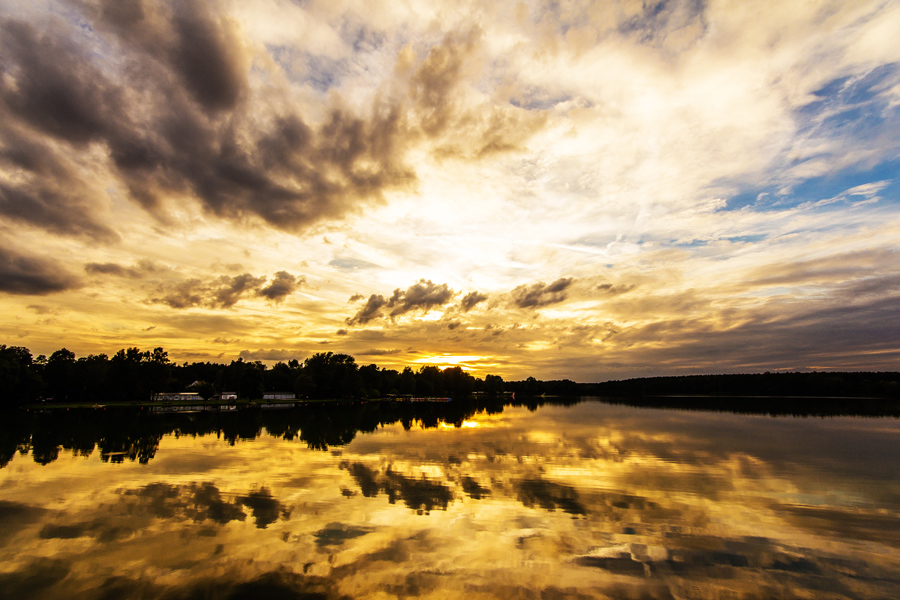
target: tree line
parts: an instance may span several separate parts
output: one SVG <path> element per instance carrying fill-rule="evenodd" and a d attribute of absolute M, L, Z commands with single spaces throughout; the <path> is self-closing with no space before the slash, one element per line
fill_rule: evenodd
<path fill-rule="evenodd" d="M 65 347 L 47 356 L 35 356 L 25 347 L 0 345 L 0 387 L 3 391 L 3 407 L 17 406 L 42 399 L 51 399 L 55 402 L 96 403 L 147 401 L 153 394 L 194 390 L 206 397 L 226 391 L 235 392 L 243 399 L 259 399 L 267 392 L 292 392 L 299 398 L 372 398 L 390 394 L 428 396 L 465 396 L 474 392 L 499 393 L 504 390 L 504 380 L 496 374 L 477 379 L 459 367 L 441 369 L 435 366 L 423 366 L 417 370 L 407 367 L 400 371 L 378 367 L 375 363 L 359 366 L 353 356 L 330 352 L 318 353 L 302 361 L 279 362 L 270 368 L 260 361 L 233 360 L 229 363 L 198 362 L 177 364 L 169 359 L 167 351 L 160 347 L 145 352 L 137 348 L 121 349 L 113 355 L 97 354 L 79 357 Z"/>
<path fill-rule="evenodd" d="M 810 372 L 769 372 L 749 374 L 718 374 L 638 378 L 591 384 L 589 393 L 593 395 L 640 397 L 683 396 L 694 396 L 793 397 L 846 398 L 854 397 L 900 398 L 900 372 L 852 372 L 814 371 Z"/>
<path fill-rule="evenodd" d="M 13 411 L 5 413 L 0 432 L 0 469 L 17 454 L 30 455 L 35 462 L 47 464 L 57 459 L 63 451 L 86 458 L 96 452 L 104 462 L 137 461 L 145 464 L 154 458 L 163 437 L 167 435 L 194 436 L 215 435 L 231 445 L 265 436 L 303 443 L 310 449 L 323 450 L 350 443 L 358 433 L 369 433 L 399 422 L 407 431 L 414 427 L 432 429 L 448 423 L 458 427 L 477 413 L 499 414 L 508 406 L 524 407 L 533 411 L 547 403 L 568 406 L 579 401 L 574 398 L 528 398 L 516 400 L 506 396 L 481 394 L 445 403 L 365 402 L 351 400 L 331 403 L 312 403 L 299 407 L 281 410 L 263 410 L 257 407 L 232 412 L 154 413 L 147 409 L 110 405 L 103 409 L 94 410 L 89 408 L 51 411 Z"/>
<path fill-rule="evenodd" d="M 270 368 L 260 361 L 233 360 L 229 363 L 200 362 L 176 364 L 169 359 L 167 351 L 160 347 L 145 352 L 137 348 L 121 349 L 110 357 L 105 354 L 78 357 L 64 347 L 48 356 L 33 356 L 26 347 L 0 345 L 0 408 L 18 406 L 44 398 L 55 402 L 96 403 L 147 401 L 155 393 L 187 391 L 189 387 L 206 397 L 225 391 L 237 392 L 241 399 L 259 399 L 266 392 L 292 392 L 299 398 L 375 398 L 393 394 L 403 395 L 463 397 L 476 391 L 494 394 L 510 391 L 522 396 L 659 397 L 663 396 L 762 397 L 867 397 L 900 399 L 900 372 L 786 372 L 747 374 L 720 374 L 643 378 L 595 383 L 578 383 L 567 379 L 543 381 L 530 377 L 520 381 L 504 381 L 498 374 L 477 378 L 458 367 L 423 366 L 417 370 L 407 367 L 399 371 L 371 364 L 359 366 L 351 355 L 328 352 L 316 354 L 302 361 L 278 362 Z"/>

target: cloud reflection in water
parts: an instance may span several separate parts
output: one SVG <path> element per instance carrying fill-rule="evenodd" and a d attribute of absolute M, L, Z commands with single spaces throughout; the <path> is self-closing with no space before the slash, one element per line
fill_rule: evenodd
<path fill-rule="evenodd" d="M 497 414 L 479 413 L 470 418 L 484 427 L 427 429 L 391 424 L 324 453 L 288 438 L 262 437 L 233 444 L 208 436 L 163 436 L 152 462 L 109 464 L 96 457 L 63 456 L 43 466 L 19 455 L 0 471 L 0 521 L 15 525 L 2 531 L 0 586 L 22 598 L 245 598 L 254 597 L 349 598 L 450 597 L 521 598 L 892 597 L 900 587 L 900 481 L 897 458 L 900 427 L 896 420 L 790 419 L 635 409 L 582 402 L 574 407 L 508 408 Z"/>

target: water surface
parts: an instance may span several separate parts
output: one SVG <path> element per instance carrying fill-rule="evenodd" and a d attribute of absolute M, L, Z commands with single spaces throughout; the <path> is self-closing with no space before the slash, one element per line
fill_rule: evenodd
<path fill-rule="evenodd" d="M 507 407 L 500 413 L 479 412 L 464 419 L 405 419 L 367 433 L 336 434 L 327 444 L 311 432 L 271 425 L 259 435 L 196 434 L 187 427 L 130 445 L 73 443 L 50 458 L 31 441 L 0 470 L 0 596 L 19 598 L 765 598 L 899 598 L 900 587 L 900 423 L 895 419 L 773 417 L 632 408 L 589 401 L 572 406 Z M 134 440 L 123 423 L 121 437 Z"/>

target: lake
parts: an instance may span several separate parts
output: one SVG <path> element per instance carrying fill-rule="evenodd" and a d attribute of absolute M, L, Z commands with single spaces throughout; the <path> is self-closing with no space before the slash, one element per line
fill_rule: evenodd
<path fill-rule="evenodd" d="M 522 599 L 629 598 L 729 599 L 748 598 L 900 598 L 900 421 L 894 418 L 780 417 L 627 407 L 587 399 L 565 405 L 495 406 L 485 410 L 454 411 L 454 407 L 329 407 L 223 415 L 104 415 L 105 410 L 34 416 L 20 429 L 4 431 L 0 492 L 0 596 L 25 599 L 410 598 Z"/>

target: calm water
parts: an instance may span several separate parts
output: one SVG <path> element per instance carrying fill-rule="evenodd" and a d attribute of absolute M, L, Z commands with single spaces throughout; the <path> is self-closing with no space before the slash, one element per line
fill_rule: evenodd
<path fill-rule="evenodd" d="M 475 598 L 900 598 L 900 421 L 894 419 L 788 418 L 640 409 L 586 402 L 574 406 L 506 407 L 500 414 L 477 413 L 457 423 L 405 421 L 349 436 L 346 445 L 304 443 L 296 431 L 248 436 L 164 434 L 142 458 L 128 450 L 63 451 L 53 460 L 19 452 L 0 471 L 0 596 L 12 598 Z"/>

